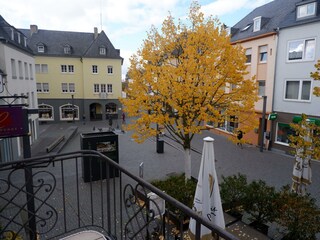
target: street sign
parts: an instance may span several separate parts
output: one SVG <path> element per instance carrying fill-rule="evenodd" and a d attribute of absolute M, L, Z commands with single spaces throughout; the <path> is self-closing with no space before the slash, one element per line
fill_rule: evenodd
<path fill-rule="evenodd" d="M 273 120 L 277 119 L 277 113 L 270 113 L 268 116 L 268 120 L 274 121 Z"/>

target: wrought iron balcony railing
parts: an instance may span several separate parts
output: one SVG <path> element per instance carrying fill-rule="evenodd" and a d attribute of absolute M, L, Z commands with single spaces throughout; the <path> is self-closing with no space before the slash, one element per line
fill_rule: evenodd
<path fill-rule="evenodd" d="M 196 219 L 197 223 L 196 239 L 200 239 L 201 224 L 212 230 L 213 235 L 228 239 L 236 239 L 234 236 L 199 216 L 192 210 L 144 180 L 134 175 L 118 164 L 97 151 L 80 151 L 61 155 L 41 157 L 0 164 L 0 239 L 60 239 L 85 230 L 97 231 L 108 239 L 184 239 L 187 232 L 183 230 L 183 224 L 174 227 L 160 204 L 162 200 L 174 206 L 188 216 Z M 83 181 L 84 171 L 90 171 L 90 178 L 96 181 Z M 82 169 L 83 160 L 89 160 L 89 169 Z M 94 162 L 99 164 L 99 168 L 92 166 Z M 159 195 L 159 200 L 153 197 Z"/>

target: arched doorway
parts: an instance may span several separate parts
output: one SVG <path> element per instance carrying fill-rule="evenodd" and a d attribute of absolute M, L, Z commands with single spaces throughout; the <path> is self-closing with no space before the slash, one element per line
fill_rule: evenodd
<path fill-rule="evenodd" d="M 102 108 L 101 104 L 97 103 L 93 103 L 91 104 L 90 105 L 90 120 L 102 120 Z"/>

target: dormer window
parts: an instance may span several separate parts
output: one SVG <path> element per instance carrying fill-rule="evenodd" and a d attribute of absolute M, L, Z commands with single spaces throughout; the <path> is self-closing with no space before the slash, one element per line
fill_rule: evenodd
<path fill-rule="evenodd" d="M 18 38 L 18 42 L 20 45 L 21 41 L 21 37 L 20 33 L 17 33 Z"/>
<path fill-rule="evenodd" d="M 27 47 L 27 39 L 28 38 L 24 37 L 24 46 Z"/>
<path fill-rule="evenodd" d="M 260 31 L 261 29 L 261 16 L 257 17 L 252 20 L 254 21 L 253 28 L 253 32 Z"/>
<path fill-rule="evenodd" d="M 11 40 L 15 41 L 14 40 L 14 30 L 15 29 L 11 28 Z"/>
<path fill-rule="evenodd" d="M 102 45 L 99 49 L 100 56 L 101 55 L 106 55 L 106 48 L 103 46 Z"/>
<path fill-rule="evenodd" d="M 37 49 L 39 54 L 40 53 L 44 53 L 45 49 L 44 45 L 42 44 L 38 44 Z"/>
<path fill-rule="evenodd" d="M 310 3 L 298 6 L 297 9 L 297 19 L 299 19 L 307 17 L 315 16 L 316 10 L 316 2 L 312 2 Z"/>
<path fill-rule="evenodd" d="M 71 54 L 71 47 L 69 45 L 65 45 L 64 48 L 64 54 Z"/>
<path fill-rule="evenodd" d="M 244 31 L 248 30 L 251 26 L 252 24 L 251 23 L 247 25 L 242 29 L 241 28 L 241 32 Z"/>

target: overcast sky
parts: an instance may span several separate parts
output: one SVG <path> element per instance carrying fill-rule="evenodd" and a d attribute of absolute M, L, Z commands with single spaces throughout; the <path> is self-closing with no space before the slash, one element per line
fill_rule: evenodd
<path fill-rule="evenodd" d="M 103 29 L 115 47 L 121 51 L 121 55 L 124 59 L 123 74 L 125 74 L 129 63 L 128 58 L 141 47 L 143 41 L 146 37 L 146 32 L 150 30 L 151 25 L 160 26 L 169 13 L 176 19 L 187 15 L 190 6 L 191 0 L 27 0 L 6 0 L 1 5 L 0 13 L 7 22 L 17 28 L 29 28 L 31 24 L 38 25 L 39 29 L 89 32 L 93 32 L 94 27 L 98 27 L 99 32 Z M 224 23 L 229 26 L 234 25 L 255 8 L 271 1 L 272 0 L 199 0 L 202 10 L 207 16 L 211 15 L 216 16 Z"/>

